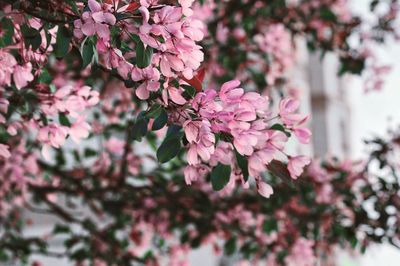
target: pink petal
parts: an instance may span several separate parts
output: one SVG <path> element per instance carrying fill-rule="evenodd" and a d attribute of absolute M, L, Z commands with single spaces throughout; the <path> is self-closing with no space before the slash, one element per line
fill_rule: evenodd
<path fill-rule="evenodd" d="M 273 188 L 268 184 L 262 181 L 258 181 L 257 183 L 258 191 L 259 194 L 266 198 L 269 198 L 273 193 Z"/>

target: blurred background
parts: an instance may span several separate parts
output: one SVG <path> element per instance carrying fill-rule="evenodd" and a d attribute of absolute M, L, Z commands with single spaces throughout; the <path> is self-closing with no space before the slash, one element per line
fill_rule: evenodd
<path fill-rule="evenodd" d="M 380 62 L 391 65 L 393 70 L 387 75 L 381 91 L 365 92 L 364 87 L 366 77 L 358 77 L 348 76 L 338 77 L 337 73 L 338 67 L 337 57 L 333 54 L 327 54 L 324 59 L 320 61 L 320 54 L 309 54 L 302 40 L 298 40 L 298 55 L 297 65 L 292 74 L 296 85 L 305 92 L 302 100 L 304 111 L 310 113 L 312 117 L 313 145 L 302 151 L 312 155 L 320 156 L 332 155 L 341 158 L 362 159 L 365 152 L 365 146 L 362 140 L 377 136 L 384 135 L 388 128 L 400 125 L 400 64 L 398 60 L 400 56 L 400 42 L 393 40 L 389 41 L 384 47 L 380 47 L 377 52 Z M 365 255 L 351 254 L 338 250 L 337 265 L 350 266 L 370 266 L 375 265 L 396 266 L 400 265 L 400 251 L 388 245 L 370 247 Z M 212 265 L 231 265 L 230 261 L 224 258 L 216 258 L 210 247 L 194 252 L 191 256 L 191 261 L 195 266 Z M 353 0 L 351 3 L 353 11 L 368 19 L 368 0 Z M 42 225 L 30 228 L 32 234 L 51 228 L 45 225 L 54 221 L 48 220 L 33 223 Z M 44 265 L 70 265 L 65 261 L 56 259 L 43 260 Z M 301 149 L 296 146 L 292 149 Z"/>

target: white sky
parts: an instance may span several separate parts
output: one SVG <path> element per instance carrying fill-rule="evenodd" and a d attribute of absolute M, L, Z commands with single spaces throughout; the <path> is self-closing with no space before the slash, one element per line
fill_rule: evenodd
<path fill-rule="evenodd" d="M 377 51 L 380 60 L 385 63 L 389 63 L 393 67 L 392 71 L 387 77 L 386 82 L 382 91 L 365 94 L 363 88 L 363 84 L 361 78 L 355 78 L 348 90 L 349 102 L 351 110 L 351 118 L 349 122 L 351 126 L 351 145 L 353 158 L 362 158 L 365 151 L 363 139 L 368 139 L 374 136 L 384 136 L 389 126 L 400 126 L 400 62 L 398 62 L 400 57 L 400 42 L 391 41 L 384 47 Z M 367 254 L 355 262 L 349 263 L 346 258 L 345 261 L 338 266 L 348 266 L 352 265 L 369 266 L 385 265 L 386 266 L 396 266 L 400 265 L 400 251 L 389 245 L 372 247 L 367 252 Z M 364 15 L 368 12 L 366 6 L 367 0 L 352 0 L 353 8 Z"/>

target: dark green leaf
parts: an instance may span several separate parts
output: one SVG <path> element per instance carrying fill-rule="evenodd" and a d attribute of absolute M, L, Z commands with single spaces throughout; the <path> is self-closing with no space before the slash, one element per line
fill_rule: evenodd
<path fill-rule="evenodd" d="M 61 26 L 58 30 L 56 40 L 55 50 L 55 54 L 57 58 L 62 58 L 68 53 L 69 47 L 71 40 L 72 37 L 71 34 L 67 28 L 63 26 Z"/>
<path fill-rule="evenodd" d="M 269 128 L 273 130 L 278 130 L 284 132 L 285 130 L 284 126 L 280 124 L 275 124 Z"/>
<path fill-rule="evenodd" d="M 161 112 L 162 108 L 161 105 L 157 104 L 155 104 L 147 111 L 146 116 L 146 117 L 151 118 L 155 118 L 159 116 Z"/>
<path fill-rule="evenodd" d="M 39 31 L 24 24 L 24 25 L 21 26 L 21 31 L 23 35 L 25 44 L 27 47 L 31 47 L 33 49 L 31 50 L 36 50 L 40 47 L 42 39 Z"/>
<path fill-rule="evenodd" d="M 85 44 L 83 45 L 81 53 L 82 53 L 82 68 L 86 68 L 90 63 L 92 63 L 95 51 L 95 47 L 93 43 L 89 40 L 90 41 L 85 42 Z"/>
<path fill-rule="evenodd" d="M 164 108 L 163 110 L 162 108 L 160 115 L 154 120 L 152 127 L 152 130 L 158 130 L 162 128 L 167 124 L 168 120 L 168 115 Z"/>
<path fill-rule="evenodd" d="M 235 252 L 237 248 L 236 245 L 237 240 L 235 236 L 233 236 L 225 243 L 224 247 L 224 251 L 227 256 L 233 255 Z"/>
<path fill-rule="evenodd" d="M 134 140 L 138 140 L 140 141 L 144 135 L 145 136 L 147 134 L 148 120 L 143 114 L 144 113 L 141 113 L 136 120 L 135 124 L 133 126 L 132 131 L 132 139 Z"/>
<path fill-rule="evenodd" d="M 238 153 L 236 149 L 235 152 L 238 165 L 242 172 L 244 179 L 244 181 L 247 181 L 249 176 L 248 167 L 248 162 L 247 158 Z"/>
<path fill-rule="evenodd" d="M 57 224 L 53 229 L 53 233 L 56 234 L 65 234 L 70 232 L 70 228 L 68 226 L 64 225 Z"/>
<path fill-rule="evenodd" d="M 180 86 L 184 89 L 184 93 L 183 91 L 182 96 L 186 98 L 186 99 L 190 99 L 193 98 L 196 93 L 196 89 L 193 87 L 192 86 L 183 84 L 183 85 Z"/>
<path fill-rule="evenodd" d="M 8 46 L 12 44 L 12 38 L 14 34 L 14 28 L 13 24 L 11 20 L 7 18 L 3 18 L 0 22 L 1 35 L 0 36 L 0 48 L 2 48 Z"/>
<path fill-rule="evenodd" d="M 212 170 L 211 175 L 211 180 L 212 186 L 215 191 L 218 191 L 224 188 L 229 181 L 231 172 L 231 168 L 229 165 L 225 165 L 220 163 Z"/>
<path fill-rule="evenodd" d="M 290 132 L 286 131 L 285 127 L 283 125 L 279 124 L 274 124 L 274 125 L 270 127 L 270 129 L 275 130 L 281 131 L 281 132 L 285 133 L 287 137 L 290 137 L 291 136 Z"/>
<path fill-rule="evenodd" d="M 356 237 L 354 236 L 350 238 L 350 244 L 353 249 L 355 249 L 358 243 L 358 241 Z"/>
<path fill-rule="evenodd" d="M 67 0 L 68 4 L 70 5 L 73 12 L 77 15 L 79 15 L 80 14 L 79 9 L 77 5 L 75 0 Z"/>
<path fill-rule="evenodd" d="M 134 34 L 128 33 L 129 37 L 136 43 L 141 42 L 140 37 L 138 35 Z"/>
<path fill-rule="evenodd" d="M 64 126 L 71 127 L 71 124 L 69 120 L 65 114 L 59 113 L 59 120 L 60 124 Z"/>
<path fill-rule="evenodd" d="M 168 137 L 172 137 L 180 133 L 180 131 L 182 128 L 182 127 L 178 125 L 173 124 L 169 126 L 167 132 L 166 136 Z"/>
<path fill-rule="evenodd" d="M 153 53 L 153 49 L 149 46 L 148 45 L 145 49 L 143 42 L 139 41 L 136 46 L 136 63 L 139 68 L 144 68 L 150 65 Z"/>
<path fill-rule="evenodd" d="M 89 148 L 86 148 L 84 151 L 84 156 L 87 157 L 93 157 L 97 155 L 97 151 L 94 150 Z"/>
<path fill-rule="evenodd" d="M 270 233 L 278 230 L 278 225 L 276 220 L 274 219 L 270 220 L 265 220 L 262 227 L 264 232 L 268 234 L 270 234 Z"/>
<path fill-rule="evenodd" d="M 39 76 L 39 82 L 42 83 L 46 84 L 50 84 L 51 80 L 52 82 L 52 77 L 49 73 L 46 68 L 43 68 Z"/>
<path fill-rule="evenodd" d="M 166 137 L 166 138 L 160 146 L 157 151 L 157 157 L 159 162 L 164 163 L 169 161 L 175 157 L 176 156 L 177 156 L 181 149 L 181 140 L 182 134 L 177 134 L 179 135 L 168 137 Z"/>
<path fill-rule="evenodd" d="M 320 15 L 323 20 L 331 21 L 335 21 L 336 20 L 336 16 L 334 12 L 327 6 L 322 6 L 320 10 Z"/>
<path fill-rule="evenodd" d="M 357 74 L 361 74 L 365 67 L 365 59 L 363 58 L 343 57 L 341 59 L 340 57 L 341 66 L 339 72 L 339 74 L 340 76 L 346 73 Z"/>

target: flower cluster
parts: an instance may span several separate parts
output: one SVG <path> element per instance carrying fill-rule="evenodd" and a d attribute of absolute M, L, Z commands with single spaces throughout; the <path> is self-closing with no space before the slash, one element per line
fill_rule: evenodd
<path fill-rule="evenodd" d="M 67 85 L 55 91 L 55 93 L 49 93 L 47 92 L 39 94 L 41 102 L 41 110 L 50 121 L 43 123 L 40 118 L 31 120 L 33 127 L 38 129 L 37 140 L 43 144 L 42 153 L 45 159 L 50 159 L 50 148 L 60 148 L 65 142 L 68 135 L 75 143 L 79 143 L 80 140 L 88 137 L 91 127 L 86 121 L 86 116 L 84 112 L 88 108 L 96 105 L 99 101 L 99 93 L 86 86 L 81 87 L 71 85 Z M 59 122 L 54 121 L 57 116 L 59 120 Z M 70 122 L 69 117 L 76 121 Z"/>
<path fill-rule="evenodd" d="M 148 9 L 152 5 L 139 7 L 143 17 L 143 24 L 139 30 L 139 36 L 143 42 L 157 50 L 153 60 L 154 64 L 160 67 L 162 74 L 166 77 L 173 77 L 182 74 L 185 78 L 190 79 L 193 77 L 193 71 L 197 69 L 203 60 L 203 53 L 200 46 L 194 43 L 203 39 L 203 34 L 202 30 L 203 24 L 199 21 L 187 15 L 192 13 L 190 6 L 192 1 L 180 1 L 181 7 L 165 6 L 150 16 Z"/>
<path fill-rule="evenodd" d="M 294 50 L 290 34 L 286 30 L 283 24 L 273 24 L 268 27 L 268 31 L 263 34 L 258 34 L 254 36 L 254 42 L 258 45 L 260 50 L 266 54 L 271 55 L 269 67 L 266 79 L 267 83 L 271 85 L 275 84 L 276 80 L 283 77 L 286 71 L 293 66 L 295 58 Z"/>
<path fill-rule="evenodd" d="M 275 118 L 268 107 L 268 98 L 254 92 L 246 92 L 241 88 L 238 79 L 223 84 L 219 92 L 211 89 L 198 93 L 190 103 L 194 112 L 191 119 L 187 120 L 183 123 L 185 134 L 189 147 L 187 156 L 189 165 L 185 171 L 185 178 L 188 184 L 204 175 L 204 171 L 199 169 L 205 169 L 204 163 L 209 163 L 212 167 L 219 163 L 233 166 L 234 170 L 230 173 L 233 180 L 239 178 L 246 187 L 247 179 L 242 172 L 247 172 L 256 179 L 260 194 L 267 197 L 272 194 L 272 190 L 261 178 L 262 173 L 266 171 L 269 163 L 274 159 L 280 158 L 284 152 L 285 144 L 288 140 L 287 133 L 292 130 L 302 143 L 308 143 L 311 133 L 303 126 L 308 117 L 295 113 L 299 106 L 298 101 L 291 99 L 281 100 L 279 114 Z M 289 157 L 288 169 L 292 178 L 297 178 L 302 172 L 303 167 L 309 163 L 310 159 L 305 156 Z M 241 169 L 236 161 L 235 152 L 248 158 L 248 169 Z M 280 119 L 285 127 L 278 131 L 271 124 L 271 120 Z M 220 141 L 215 148 L 216 136 L 226 141 Z"/>
<path fill-rule="evenodd" d="M 17 145 L 12 146 L 11 150 L 3 144 L 0 144 L 0 156 L 4 157 L 0 161 L 0 172 L 2 177 L 0 181 L 0 217 L 4 217 L 17 207 L 22 207 L 29 196 L 29 184 L 38 183 L 40 179 L 32 179 L 39 174 L 39 167 L 37 163 L 37 155 L 28 152 L 25 147 L 27 145 L 23 141 Z"/>
<path fill-rule="evenodd" d="M 14 264 L 38 254 L 66 257 L 78 265 L 126 265 L 137 264 L 156 265 L 169 259 L 169 265 L 187 265 L 188 253 L 196 247 L 211 244 L 217 254 L 238 254 L 241 265 L 255 265 L 266 257 L 268 265 L 314 264 L 320 253 L 329 254 L 336 245 L 343 242 L 366 247 L 370 242 L 397 241 L 400 218 L 391 209 L 399 210 L 398 184 L 370 176 L 366 168 L 358 169 L 354 163 L 329 161 L 310 163 L 309 157 L 288 152 L 292 137 L 302 144 L 309 144 L 311 132 L 305 127 L 309 117 L 299 113 L 301 96 L 289 89 L 291 68 L 296 62 L 297 35 L 304 37 L 310 50 L 337 51 L 343 66 L 340 72 L 362 73 L 369 57 L 350 46 L 349 36 L 356 36 L 362 24 L 347 10 L 346 1 L 338 0 L 307 1 L 214 1 L 102 0 L 66 1 L 48 0 L 45 5 L 36 1 L 25 1 L 20 5 L 0 4 L 0 261 L 9 260 Z M 56 217 L 53 230 L 46 230 L 46 236 L 27 237 L 24 230 L 36 222 L 24 214 L 35 212 L 35 218 L 50 215 Z M 386 10 L 371 31 L 371 41 L 379 40 L 384 33 L 391 33 L 396 7 L 380 8 L 383 3 L 377 3 L 379 10 Z M 374 76 L 371 83 L 378 88 L 387 69 L 381 68 L 372 61 Z M 370 199 L 380 217 L 377 221 L 370 220 L 362 203 Z M 384 153 L 393 147 L 385 144 L 381 150 L 374 151 L 381 165 L 394 164 Z M 55 252 L 51 244 L 59 240 L 61 234 L 65 248 Z"/>
<path fill-rule="evenodd" d="M 13 56 L 13 55 L 3 49 L 0 49 L 0 86 L 8 85 L 7 86 L 11 85 L 11 76 L 17 89 L 24 88 L 29 82 L 33 80 L 32 69 L 32 64 L 29 62 L 23 65 L 19 65 Z"/>

